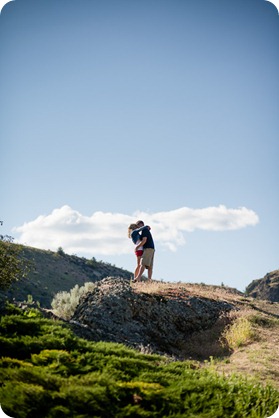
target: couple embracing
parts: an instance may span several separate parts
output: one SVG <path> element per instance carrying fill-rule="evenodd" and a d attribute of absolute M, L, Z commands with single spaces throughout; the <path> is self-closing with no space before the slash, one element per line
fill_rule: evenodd
<path fill-rule="evenodd" d="M 132 239 L 132 240 L 135 245 L 135 252 L 137 259 L 137 264 L 134 275 L 134 281 L 140 281 L 145 268 L 148 270 L 148 278 L 149 282 L 152 278 L 153 266 L 154 255 L 155 251 L 154 242 L 150 230 L 151 229 L 149 226 L 145 226 L 143 221 L 139 220 L 135 224 L 131 224 L 128 229 L 128 237 Z"/>

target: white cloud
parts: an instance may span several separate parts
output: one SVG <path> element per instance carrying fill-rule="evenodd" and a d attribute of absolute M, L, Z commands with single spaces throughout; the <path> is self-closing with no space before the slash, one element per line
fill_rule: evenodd
<path fill-rule="evenodd" d="M 60 208 L 55 209 L 48 215 L 42 215 L 32 221 L 25 223 L 21 226 L 14 228 L 14 232 L 19 233 L 18 242 L 38 248 L 56 250 L 61 247 L 69 254 L 81 254 L 90 256 L 101 255 L 129 254 L 134 246 L 127 236 L 127 229 L 129 224 L 141 219 L 152 228 L 151 231 L 154 238 L 156 247 L 162 246 L 174 252 L 178 247 L 185 244 L 184 232 L 192 232 L 198 229 L 209 231 L 225 231 L 241 229 L 247 226 L 255 226 L 260 220 L 255 212 L 244 207 L 233 209 L 229 209 L 222 205 L 200 209 L 193 209 L 184 207 L 166 212 L 160 212 L 152 214 L 138 211 L 131 215 L 116 213 L 95 212 L 92 216 L 86 216 L 66 205 Z"/>
<path fill-rule="evenodd" d="M 5 5 L 11 1 L 14 1 L 12 0 L 0 0 L 0 15 L 2 11 L 2 10 Z"/>

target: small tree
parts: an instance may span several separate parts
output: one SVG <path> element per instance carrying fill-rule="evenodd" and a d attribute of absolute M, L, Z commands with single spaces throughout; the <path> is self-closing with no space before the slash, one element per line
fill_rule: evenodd
<path fill-rule="evenodd" d="M 5 235 L 6 236 L 0 235 L 0 289 L 4 290 L 8 288 L 13 282 L 18 280 L 23 277 L 26 273 L 27 267 L 23 260 L 19 256 L 22 249 L 21 245 L 16 245 L 12 243 L 13 239 L 12 237 Z"/>
<path fill-rule="evenodd" d="M 59 254 L 61 256 L 65 256 L 65 253 L 62 247 L 60 246 L 57 250 L 57 254 Z"/>

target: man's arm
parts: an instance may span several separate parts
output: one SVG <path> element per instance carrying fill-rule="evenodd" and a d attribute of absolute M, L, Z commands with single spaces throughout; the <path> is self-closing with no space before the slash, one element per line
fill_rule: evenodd
<path fill-rule="evenodd" d="M 143 226 L 139 228 L 136 229 L 136 231 L 140 232 L 145 229 L 151 230 L 149 229 L 152 229 L 148 226 L 146 225 L 144 226 Z"/>
<path fill-rule="evenodd" d="M 144 236 L 138 245 L 136 245 L 135 250 L 137 251 L 139 247 L 143 246 L 146 242 L 147 240 L 146 236 L 145 238 Z"/>

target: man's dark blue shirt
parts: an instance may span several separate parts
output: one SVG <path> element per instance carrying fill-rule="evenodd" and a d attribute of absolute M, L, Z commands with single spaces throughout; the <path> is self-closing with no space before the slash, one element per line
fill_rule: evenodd
<path fill-rule="evenodd" d="M 152 236 L 148 228 L 142 230 L 141 238 L 142 240 L 145 236 L 147 238 L 146 243 L 142 246 L 145 248 L 151 248 L 155 249 L 155 248 Z"/>

